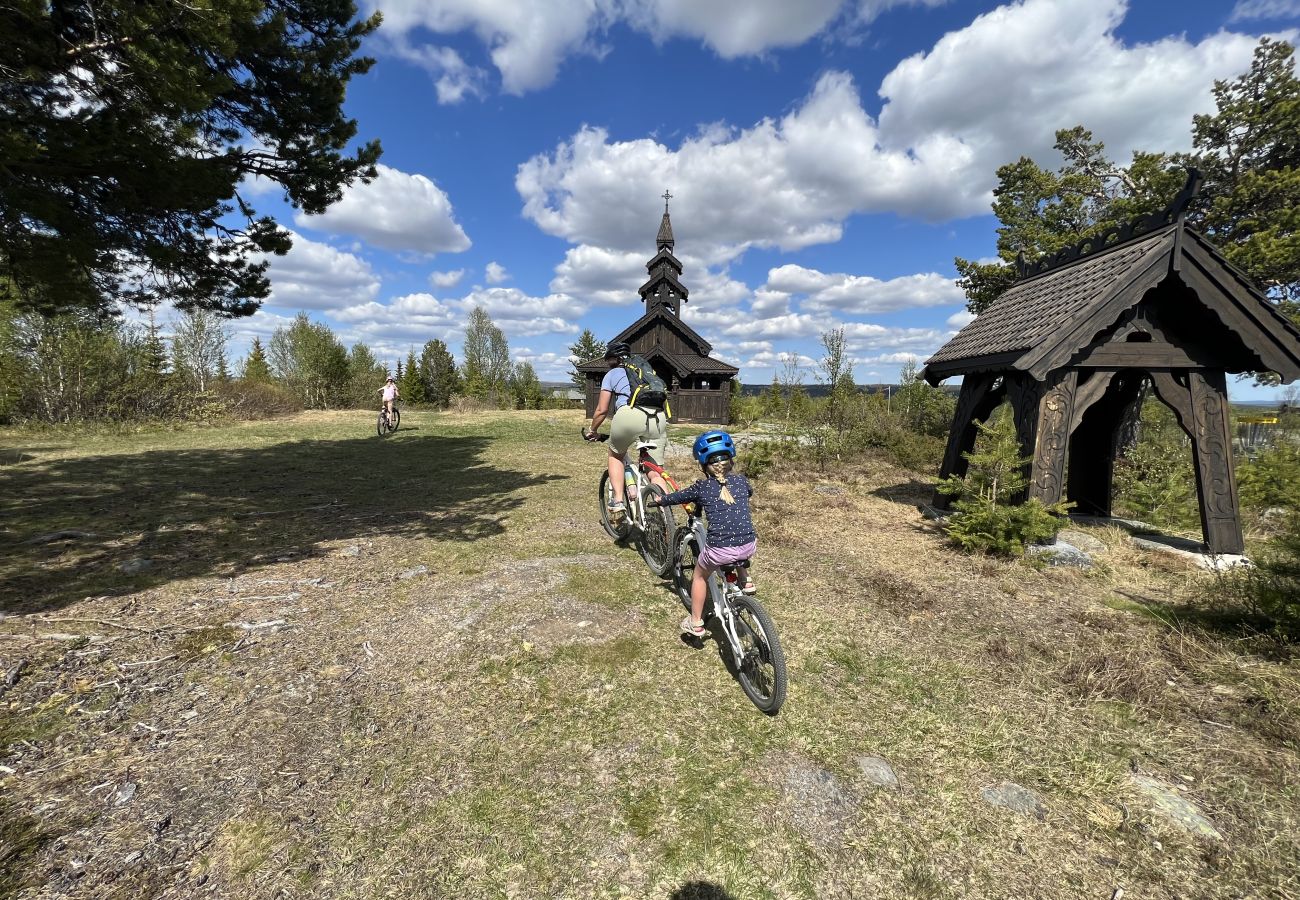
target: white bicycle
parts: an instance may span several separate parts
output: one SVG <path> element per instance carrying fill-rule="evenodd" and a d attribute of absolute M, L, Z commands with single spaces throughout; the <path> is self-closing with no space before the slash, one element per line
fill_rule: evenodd
<path fill-rule="evenodd" d="M 601 522 L 606 532 L 617 541 L 634 540 L 648 568 L 656 575 L 665 577 L 673 570 L 676 533 L 676 521 L 671 507 L 645 505 L 644 498 L 651 495 L 666 496 L 663 490 L 650 480 L 650 472 L 659 473 L 676 491 L 676 485 L 649 454 L 658 447 L 654 442 L 638 441 L 624 459 L 625 516 L 617 521 L 610 517 L 609 506 L 615 497 L 607 466 L 600 478 L 598 492 Z M 608 440 L 608 435 L 597 434 L 595 439 L 602 442 Z M 635 465 L 629 458 L 633 452 L 638 457 Z"/>

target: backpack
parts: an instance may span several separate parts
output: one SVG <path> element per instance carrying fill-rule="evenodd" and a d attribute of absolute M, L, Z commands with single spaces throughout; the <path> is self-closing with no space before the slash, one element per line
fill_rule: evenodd
<path fill-rule="evenodd" d="M 631 393 L 628 402 L 630 406 L 666 410 L 671 417 L 668 401 L 668 387 L 643 356 L 632 354 L 626 361 L 623 367 L 628 377 Z"/>

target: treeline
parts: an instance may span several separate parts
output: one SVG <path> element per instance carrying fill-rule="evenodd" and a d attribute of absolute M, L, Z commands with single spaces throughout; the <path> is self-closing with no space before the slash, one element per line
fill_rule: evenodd
<path fill-rule="evenodd" d="M 119 316 L 77 308 L 51 315 L 18 311 L 12 304 L 0 304 L 0 422 L 71 423 L 75 422 L 210 421 L 226 418 L 258 418 L 302 410 L 377 406 L 379 391 L 390 369 L 362 342 L 347 349 L 329 327 L 300 313 L 290 325 L 277 329 L 265 346 L 255 338 L 247 356 L 233 367 L 228 359 L 229 320 L 205 309 L 180 313 L 170 324 L 172 333 L 166 337 L 152 315 L 146 324 L 126 324 Z M 547 399 L 531 363 L 511 361 L 506 337 L 485 312 L 477 308 L 470 314 L 465 341 L 465 364 L 458 366 L 444 340 L 432 339 L 394 366 L 403 403 L 445 408 L 454 403 L 503 408 L 541 408 Z"/>

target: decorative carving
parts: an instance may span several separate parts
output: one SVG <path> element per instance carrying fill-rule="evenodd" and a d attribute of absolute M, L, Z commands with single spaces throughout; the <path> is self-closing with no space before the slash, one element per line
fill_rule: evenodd
<path fill-rule="evenodd" d="M 1124 243 L 1175 223 L 1184 215 L 1187 207 L 1199 192 L 1203 179 L 1201 172 L 1189 166 L 1187 180 L 1181 191 L 1165 209 L 1140 216 L 1123 225 L 1110 228 L 1099 234 L 1088 237 L 1075 244 L 1031 262 L 1021 253 L 1016 256 L 1017 280 L 1023 280 L 1051 270 L 1082 257 L 1116 245 Z"/>
<path fill-rule="evenodd" d="M 1017 497 L 1011 498 L 1013 502 L 1022 502 L 1029 496 L 1032 487 L 1033 469 L 1032 460 L 1036 455 L 1040 405 L 1046 386 L 1025 373 L 1017 373 L 1006 378 L 1008 397 L 1012 405 L 1015 426 L 1020 446 L 1020 456 L 1032 458 L 1027 474 L 1030 481 Z"/>
<path fill-rule="evenodd" d="M 1039 405 L 1037 421 L 1037 441 L 1031 469 L 1032 473 L 1029 496 L 1050 504 L 1058 502 L 1062 496 L 1065 466 L 1078 383 L 1078 370 L 1069 370 L 1057 375 L 1055 382 L 1046 387 Z"/>

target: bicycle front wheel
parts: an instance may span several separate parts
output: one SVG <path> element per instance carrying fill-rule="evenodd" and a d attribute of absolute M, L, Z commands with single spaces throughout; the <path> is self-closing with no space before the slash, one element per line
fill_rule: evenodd
<path fill-rule="evenodd" d="M 613 501 L 614 495 L 610 483 L 608 471 L 601 474 L 598 492 L 601 524 L 610 537 L 616 540 L 621 540 L 627 536 L 629 527 L 626 515 L 619 523 L 611 520 L 608 507 L 609 503 Z"/>
<path fill-rule="evenodd" d="M 386 435 L 388 430 L 385 417 L 382 412 L 378 415 L 377 424 L 377 432 L 378 436 L 382 437 Z"/>
<path fill-rule="evenodd" d="M 400 423 L 400 410 L 396 407 L 394 407 L 390 420 L 389 427 L 390 431 L 394 431 L 398 430 Z"/>
<path fill-rule="evenodd" d="M 648 567 L 658 577 L 666 577 L 674 567 L 674 547 L 676 528 L 675 519 L 671 507 L 645 505 L 644 510 L 645 525 L 641 533 L 640 552 Z M 667 496 L 662 489 L 655 485 L 650 485 L 644 489 L 647 495 L 661 497 Z"/>
<path fill-rule="evenodd" d="M 689 611 L 691 600 L 691 587 L 695 568 L 700 549 L 694 532 L 688 529 L 680 533 L 673 565 L 673 575 L 674 587 L 680 599 Z"/>
<path fill-rule="evenodd" d="M 787 676 L 784 656 L 775 627 L 770 616 L 758 600 L 750 596 L 738 595 L 730 599 L 736 632 L 744 653 L 736 674 L 743 691 L 755 706 L 765 714 L 776 716 L 784 702 L 787 688 Z"/>

